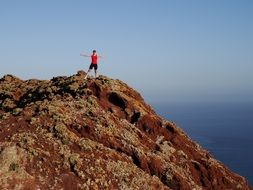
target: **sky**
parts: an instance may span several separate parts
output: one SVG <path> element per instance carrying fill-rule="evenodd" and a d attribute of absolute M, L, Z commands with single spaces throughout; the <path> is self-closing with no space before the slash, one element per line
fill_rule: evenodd
<path fill-rule="evenodd" d="M 91 54 L 92 50 L 96 49 L 99 55 L 104 56 L 99 61 L 99 73 L 115 79 L 120 79 L 141 93 L 145 100 L 152 103 L 183 102 L 253 102 L 253 0 L 247 0 L 123 0 L 108 0 L 104 1 L 96 0 L 91 1 L 81 0 L 0 0 L 0 78 L 6 74 L 11 74 L 25 80 L 30 78 L 45 79 L 50 79 L 55 76 L 71 76 L 79 70 L 87 70 L 91 59 L 82 57 L 79 53 Z"/>

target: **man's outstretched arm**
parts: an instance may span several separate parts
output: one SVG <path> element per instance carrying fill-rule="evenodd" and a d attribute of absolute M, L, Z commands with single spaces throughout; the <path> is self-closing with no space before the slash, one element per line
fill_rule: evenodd
<path fill-rule="evenodd" d="M 91 57 L 88 55 L 80 53 L 80 56 L 87 57 Z"/>

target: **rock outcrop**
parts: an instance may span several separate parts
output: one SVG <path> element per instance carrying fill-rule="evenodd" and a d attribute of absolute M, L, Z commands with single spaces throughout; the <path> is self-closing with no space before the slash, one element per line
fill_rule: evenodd
<path fill-rule="evenodd" d="M 75 189 L 160 189 L 180 189 L 184 190 L 213 189 L 251 189 L 247 181 L 242 177 L 232 172 L 220 162 L 214 159 L 212 155 L 198 144 L 194 142 L 179 128 L 173 123 L 158 116 L 150 106 L 146 104 L 140 94 L 119 80 L 115 80 L 102 76 L 96 79 L 90 78 L 83 80 L 86 73 L 80 71 L 75 75 L 68 77 L 56 77 L 50 80 L 39 80 L 33 79 L 24 81 L 8 74 L 0 80 L 0 189 L 56 189 L 64 189 L 68 190 Z"/>

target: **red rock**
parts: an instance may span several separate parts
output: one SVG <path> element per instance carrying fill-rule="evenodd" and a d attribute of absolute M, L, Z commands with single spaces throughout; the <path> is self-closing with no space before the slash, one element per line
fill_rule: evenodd
<path fill-rule="evenodd" d="M 14 184 L 19 184 L 20 189 L 187 189 L 241 189 L 246 190 L 251 188 L 246 179 L 234 173 L 194 142 L 179 128 L 171 122 L 159 117 L 149 105 L 145 103 L 140 94 L 119 80 L 115 80 L 102 76 L 96 79 L 84 79 L 85 72 L 79 71 L 77 75 L 66 77 L 56 77 L 49 81 L 31 80 L 23 81 L 13 76 L 6 76 L 0 80 L 0 141 L 1 145 L 0 152 L 0 165 L 6 170 L 1 172 L 0 166 L 0 189 L 7 188 L 15 188 Z M 4 147 L 12 147 L 16 146 L 20 153 L 10 153 L 8 157 L 4 156 Z M 14 169 L 18 166 L 25 175 L 23 176 Z M 4 102 L 12 102 L 8 109 L 3 106 Z M 11 163 L 9 158 L 15 158 Z"/>

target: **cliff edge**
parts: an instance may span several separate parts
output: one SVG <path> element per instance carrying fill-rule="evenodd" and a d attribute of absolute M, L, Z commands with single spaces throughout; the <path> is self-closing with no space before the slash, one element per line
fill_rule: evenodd
<path fill-rule="evenodd" d="M 0 189 L 56 189 L 135 189 L 180 189 L 185 190 L 216 189 L 240 189 L 247 190 L 251 188 L 245 178 L 232 172 L 220 162 L 214 159 L 212 155 L 198 144 L 190 139 L 184 132 L 173 123 L 158 116 L 150 106 L 146 104 L 140 94 L 119 80 L 115 80 L 102 76 L 96 79 L 89 78 L 84 80 L 86 72 L 80 71 L 75 75 L 68 77 L 56 77 L 50 80 L 39 80 L 33 79 L 25 81 L 11 75 L 5 75 L 0 81 Z"/>

